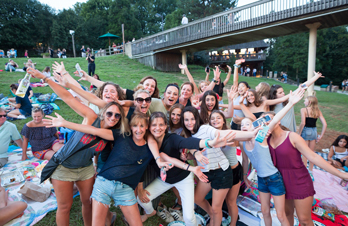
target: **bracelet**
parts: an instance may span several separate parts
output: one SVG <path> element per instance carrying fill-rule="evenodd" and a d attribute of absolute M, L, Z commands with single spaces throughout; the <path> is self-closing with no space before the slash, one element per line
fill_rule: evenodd
<path fill-rule="evenodd" d="M 234 67 L 240 68 L 242 66 L 240 65 L 234 64 Z"/>
<path fill-rule="evenodd" d="M 188 165 L 186 170 L 187 172 L 190 166 L 190 164 L 186 164 Z"/>
<path fill-rule="evenodd" d="M 209 146 L 208 141 L 211 139 L 207 139 L 206 138 L 205 143 L 206 148 L 211 149 L 209 148 L 213 148 Z"/>
<path fill-rule="evenodd" d="M 49 79 L 46 75 L 44 79 L 43 78 L 44 83 L 48 83 L 46 81 L 46 79 Z"/>
<path fill-rule="evenodd" d="M 159 156 L 155 158 L 156 163 L 159 158 L 160 160 L 160 156 Z"/>
<path fill-rule="evenodd" d="M 68 74 L 67 70 L 66 72 L 61 75 L 63 75 Z"/>
<path fill-rule="evenodd" d="M 247 176 L 249 174 L 245 173 L 243 175 Z"/>
<path fill-rule="evenodd" d="M 193 157 L 195 157 L 195 155 L 198 151 L 197 149 L 195 152 L 194 150 Z"/>

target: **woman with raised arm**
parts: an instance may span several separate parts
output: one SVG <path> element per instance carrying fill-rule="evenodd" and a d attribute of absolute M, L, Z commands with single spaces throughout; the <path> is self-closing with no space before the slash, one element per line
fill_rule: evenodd
<path fill-rule="evenodd" d="M 198 183 L 195 192 L 195 203 L 198 205 L 208 213 L 211 219 L 210 224 L 212 226 L 220 226 L 222 218 L 222 204 L 229 190 L 233 184 L 233 173 L 228 160 L 220 148 L 215 148 L 206 143 L 207 150 L 198 156 L 195 150 L 190 150 L 191 154 L 196 158 L 198 165 L 204 167 L 202 171 L 209 181 L 208 183 L 200 181 Z M 231 130 L 218 130 L 208 125 L 204 125 L 199 115 L 198 110 L 192 107 L 186 107 L 181 115 L 181 119 L 186 137 L 193 137 L 201 139 L 215 139 L 218 134 L 222 136 L 231 132 Z M 255 132 L 247 132 L 235 131 L 235 136 L 234 140 L 248 140 L 254 137 L 258 130 L 253 131 Z M 213 190 L 213 202 L 211 206 L 205 198 L 205 197 L 212 188 Z"/>
<path fill-rule="evenodd" d="M 72 154 L 59 165 L 50 177 L 54 188 L 57 200 L 58 208 L 56 215 L 56 221 L 57 225 L 69 225 L 70 210 L 73 202 L 73 185 L 75 183 L 79 190 L 82 204 L 82 213 L 85 225 L 91 225 L 92 221 L 92 206 L 90 200 L 93 188 L 95 171 L 91 159 L 97 153 L 103 150 L 106 146 L 108 140 L 100 139 L 92 135 L 91 136 L 89 131 L 83 132 L 75 132 L 66 144 L 54 156 L 50 161 L 54 161 L 54 159 L 72 152 Z M 100 111 L 100 118 L 95 114 L 93 110 L 78 101 L 64 88 L 50 79 L 46 77 L 39 71 L 28 67 L 27 72 L 38 79 L 43 79 L 63 101 L 67 104 L 78 114 L 84 118 L 84 125 L 88 125 L 92 128 L 103 128 L 111 132 L 110 128 L 115 128 L 120 129 L 121 134 L 127 132 L 128 128 L 122 107 L 118 104 L 114 102 L 109 103 Z M 113 216 L 109 216 L 109 220 Z M 66 73 L 61 71 L 60 73 Z"/>
<path fill-rule="evenodd" d="M 205 92 L 202 98 L 202 101 L 200 109 L 200 116 L 203 121 L 204 125 L 209 123 L 209 117 L 212 111 L 215 110 L 219 110 L 219 103 L 217 95 L 214 91 L 209 90 Z M 237 94 L 237 87 L 233 86 L 232 86 L 230 90 L 227 90 L 228 102 L 228 110 L 227 112 L 223 111 L 221 111 L 227 119 L 228 118 L 232 118 L 234 109 L 233 99 Z"/>
<path fill-rule="evenodd" d="M 281 124 L 293 132 L 296 132 L 296 123 L 294 109 L 291 109 L 285 116 L 281 121 Z M 272 100 L 280 98 L 281 98 L 285 96 L 284 89 L 279 85 L 272 85 L 270 91 L 268 100 Z M 321 73 L 317 72 L 314 72 L 315 76 L 314 76 L 309 80 L 302 84 L 306 87 L 308 87 L 313 84 L 318 79 L 324 77 Z M 269 106 L 271 111 L 273 111 L 276 113 L 280 111 L 287 103 L 287 101 L 284 101 L 284 102 Z"/>
<path fill-rule="evenodd" d="M 274 165 L 273 165 L 266 139 L 261 143 L 255 141 L 255 139 L 251 139 L 250 141 L 240 142 L 240 146 L 243 154 L 244 181 L 249 188 L 250 186 L 251 182 L 247 179 L 247 175 L 249 163 L 249 159 L 253 166 L 257 170 L 258 176 L 258 187 L 260 196 L 262 213 L 264 217 L 265 225 L 270 226 L 272 225 L 272 219 L 270 213 L 270 206 L 271 194 L 273 197 L 278 219 L 281 223 L 282 226 L 289 226 L 289 223 L 286 217 L 284 206 L 285 202 L 285 190 L 283 180 L 281 175 Z M 269 124 L 269 131 L 272 131 L 275 126 L 281 119 L 303 96 L 305 90 L 301 90 L 296 93 L 291 93 L 289 102 L 273 119 Z M 242 121 L 242 131 L 250 131 L 254 130 L 253 125 L 252 126 L 253 120 L 249 118 L 244 118 Z M 262 113 L 263 117 L 267 116 L 270 117 L 268 113 Z"/>
<path fill-rule="evenodd" d="M 296 209 L 297 216 L 301 225 L 313 226 L 314 225 L 312 221 L 311 214 L 313 199 L 315 192 L 311 178 L 308 171 L 302 161 L 301 155 L 306 157 L 311 162 L 330 173 L 343 179 L 348 180 L 348 173 L 344 173 L 338 170 L 331 165 L 320 156 L 313 152 L 308 146 L 303 138 L 299 135 L 297 133 L 283 130 L 279 123 L 277 123 L 267 140 L 271 155 L 274 165 L 282 175 L 286 192 L 285 199 L 285 212 L 291 226 L 294 224 L 294 209 Z"/>
<path fill-rule="evenodd" d="M 220 139 L 218 135 L 215 139 L 209 140 L 190 138 L 184 138 L 174 133 L 167 133 L 167 117 L 161 112 L 154 112 L 150 118 L 150 131 L 160 148 L 160 156 L 166 161 L 174 163 L 175 167 L 167 172 L 167 176 L 165 181 L 163 181 L 158 177 L 150 185 L 145 188 L 145 192 L 144 192 L 141 184 L 139 187 L 138 203 L 144 208 L 146 214 L 141 217 L 143 222 L 157 213 L 152 207 L 151 200 L 152 200 L 171 188 L 174 187 L 178 190 L 182 201 L 183 217 L 186 225 L 191 226 L 196 226 L 197 224 L 194 212 L 194 184 L 193 175 L 190 171 L 194 173 L 199 179 L 206 182 L 207 180 L 206 176 L 201 172 L 202 166 L 194 167 L 187 163 L 182 162 L 180 159 L 180 154 L 179 150 L 182 148 L 196 149 L 203 148 L 209 145 L 209 147 L 220 147 L 226 145 L 226 140 L 231 140 L 234 138 L 234 134 L 230 132 L 225 134 L 224 139 Z M 200 152 L 196 155 L 202 157 Z M 166 211 L 161 209 L 161 211 Z"/>
<path fill-rule="evenodd" d="M 159 168 L 166 167 L 169 169 L 172 168 L 168 164 L 162 161 L 159 155 L 157 143 L 152 139 L 146 139 L 146 135 L 148 126 L 148 116 L 141 113 L 134 113 L 130 122 L 131 134 L 123 133 L 118 129 L 113 129 L 97 128 L 87 125 L 82 125 L 66 121 L 60 115 L 56 114 L 57 118 L 48 116 L 51 120 L 44 121 L 51 126 L 63 126 L 84 133 L 88 132 L 92 135 L 106 140 L 113 141 L 113 149 L 109 154 L 103 167 L 98 174 L 93 189 L 91 196 L 93 205 L 92 218 L 92 225 L 104 225 L 112 198 L 116 206 L 120 205 L 125 218 L 130 225 L 135 226 L 142 225 L 134 190 L 138 184 L 149 162 L 154 157 Z M 110 112 L 112 118 L 118 118 L 123 117 L 118 113 L 114 113 Z"/>
<path fill-rule="evenodd" d="M 231 68 L 229 65 L 227 65 L 228 71 L 226 78 L 223 83 L 221 80 L 220 73 L 219 76 L 218 75 L 217 79 L 213 79 L 213 81 L 215 84 L 213 91 L 219 95 L 219 100 L 218 98 L 219 104 L 223 104 L 223 90 L 224 88 L 227 84 L 231 76 L 232 69 Z M 210 82 L 209 81 L 209 74 L 207 74 L 206 79 L 206 81 Z M 215 69 L 219 69 L 219 67 L 218 67 Z M 215 76 L 215 73 L 214 74 Z"/>

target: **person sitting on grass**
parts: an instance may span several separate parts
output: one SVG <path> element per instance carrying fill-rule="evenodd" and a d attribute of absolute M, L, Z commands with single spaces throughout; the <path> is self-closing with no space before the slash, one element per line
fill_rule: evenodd
<path fill-rule="evenodd" d="M 16 108 L 15 110 L 10 111 L 7 115 L 10 117 L 18 119 L 24 119 L 29 116 L 31 115 L 32 106 L 28 97 L 27 94 L 22 98 L 17 96 L 15 98 L 15 103 L 8 102 L 10 103 L 8 104 Z M 16 93 L 18 86 L 15 84 L 11 84 L 10 87 L 11 91 L 14 93 Z"/>
<path fill-rule="evenodd" d="M 59 140 L 58 133 L 56 127 L 50 128 L 46 128 L 43 122 L 44 112 L 40 107 L 33 107 L 32 114 L 33 120 L 25 124 L 21 132 L 23 136 L 22 162 L 28 158 L 26 152 L 29 141 L 32 147 L 32 152 L 35 157 L 42 160 L 50 160 L 54 153 L 58 151 L 65 143 Z"/>
<path fill-rule="evenodd" d="M 10 142 L 12 140 L 20 147 L 22 148 L 22 141 L 21 136 L 17 129 L 16 125 L 12 123 L 7 121 L 6 118 L 7 115 L 5 110 L 6 109 L 0 108 L 0 145 L 1 143 L 0 150 L 0 168 L 2 168 L 8 161 L 8 155 L 7 153 Z M 0 221 L 0 225 L 2 225 L 1 220 Z"/>
<path fill-rule="evenodd" d="M 13 72 L 11 71 L 16 71 L 16 66 L 18 69 L 18 64 L 11 59 L 9 59 L 9 63 L 7 63 L 6 67 L 5 65 L 5 70 L 8 71 Z"/>
<path fill-rule="evenodd" d="M 0 185 L 0 225 L 4 225 L 8 222 L 20 215 L 22 214 L 27 207 L 27 203 L 26 203 L 22 201 L 15 201 L 13 202 L 8 200 L 8 191 L 7 191 Z M 0 184 L 1 184 L 1 178 L 0 180 Z"/>

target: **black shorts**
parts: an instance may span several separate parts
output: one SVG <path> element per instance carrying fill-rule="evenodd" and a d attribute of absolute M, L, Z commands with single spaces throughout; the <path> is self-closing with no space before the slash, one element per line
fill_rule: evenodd
<path fill-rule="evenodd" d="M 234 130 L 241 130 L 241 124 L 237 124 L 232 121 L 231 124 L 231 129 Z"/>
<path fill-rule="evenodd" d="M 341 161 L 341 160 L 337 158 L 333 160 L 340 162 L 342 166 L 343 167 L 344 167 L 347 160 L 345 160 Z"/>
<path fill-rule="evenodd" d="M 232 169 L 233 175 L 233 183 L 232 187 L 233 186 L 237 184 L 242 181 L 243 177 L 243 169 L 240 163 L 238 161 L 238 166 L 236 168 Z"/>
<path fill-rule="evenodd" d="M 211 170 L 208 172 L 204 172 L 204 173 L 208 178 L 209 182 L 207 183 L 211 183 L 212 190 L 213 189 L 217 190 L 222 189 L 229 189 L 232 187 L 233 181 L 233 172 L 231 167 L 228 167 L 225 171 L 221 169 Z"/>

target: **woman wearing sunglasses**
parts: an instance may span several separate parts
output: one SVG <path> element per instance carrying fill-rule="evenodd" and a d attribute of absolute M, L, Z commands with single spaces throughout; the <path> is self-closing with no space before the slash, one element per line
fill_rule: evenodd
<path fill-rule="evenodd" d="M 114 145 L 112 150 L 107 158 L 104 166 L 98 174 L 91 197 L 93 205 L 92 220 L 92 225 L 104 225 L 112 198 L 114 200 L 115 206 L 119 205 L 128 223 L 135 226 L 142 225 L 139 211 L 134 191 L 140 180 L 149 162 L 154 157 L 159 168 L 165 167 L 172 168 L 161 160 L 156 142 L 147 142 L 146 135 L 149 122 L 147 115 L 140 113 L 134 113 L 130 122 L 131 136 L 129 132 L 123 133 L 118 129 L 111 130 L 103 128 L 98 128 L 88 125 L 82 125 L 66 121 L 60 115 L 56 114 L 57 118 L 48 116 L 51 120 L 46 119 L 45 122 L 51 126 L 62 126 L 85 133 L 89 133 L 107 140 L 113 141 Z M 122 118 L 119 113 L 111 112 L 105 114 L 111 114 L 111 118 Z"/>
<path fill-rule="evenodd" d="M 52 184 L 54 188 L 58 206 L 56 217 L 56 221 L 57 225 L 69 225 L 70 210 L 73 202 L 73 185 L 76 184 L 80 193 L 80 197 L 82 204 L 82 214 L 85 225 L 91 225 L 92 219 L 92 206 L 90 200 L 95 179 L 95 171 L 91 160 L 94 155 L 102 150 L 106 147 L 107 141 L 91 135 L 89 131 L 85 132 L 75 132 L 68 142 L 57 152 L 57 156 L 66 153 L 70 153 L 76 150 L 80 150 L 61 163 L 56 169 L 51 176 Z M 92 127 L 103 128 L 111 132 L 111 128 L 119 129 L 120 135 L 127 131 L 128 126 L 124 116 L 124 112 L 121 106 L 115 102 L 108 103 L 100 112 L 100 117 L 91 109 L 78 101 L 64 88 L 50 79 L 44 76 L 40 71 L 30 68 L 26 71 L 36 78 L 43 79 L 62 100 L 67 104 L 78 114 L 84 118 L 83 124 Z M 68 73 L 64 69 L 59 71 L 60 74 Z M 88 145 L 94 142 L 94 145 Z M 109 219 L 113 216 L 108 216 Z M 99 139 L 98 142 L 94 140 Z"/>

